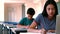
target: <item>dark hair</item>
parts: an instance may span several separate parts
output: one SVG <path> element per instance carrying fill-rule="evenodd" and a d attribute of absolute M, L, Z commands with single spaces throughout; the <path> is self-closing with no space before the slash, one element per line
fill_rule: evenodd
<path fill-rule="evenodd" d="M 27 14 L 34 15 L 35 14 L 35 10 L 33 8 L 28 8 L 27 13 Z"/>
<path fill-rule="evenodd" d="M 55 8 L 55 16 L 54 14 L 55 18 L 58 13 L 57 5 L 55 1 L 53 0 L 47 0 L 44 6 L 44 8 L 42 14 L 43 16 L 47 17 L 48 15 L 46 9 L 46 8 L 49 4 L 53 4 Z"/>

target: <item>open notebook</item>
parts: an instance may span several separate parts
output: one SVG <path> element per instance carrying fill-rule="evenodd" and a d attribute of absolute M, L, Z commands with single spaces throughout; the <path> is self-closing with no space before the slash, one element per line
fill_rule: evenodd
<path fill-rule="evenodd" d="M 60 34 L 60 15 L 57 15 L 56 22 L 56 34 Z"/>

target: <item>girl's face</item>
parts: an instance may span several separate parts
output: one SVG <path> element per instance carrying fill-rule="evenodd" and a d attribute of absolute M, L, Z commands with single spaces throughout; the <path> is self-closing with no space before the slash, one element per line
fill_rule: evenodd
<path fill-rule="evenodd" d="M 53 17 L 55 13 L 55 9 L 53 4 L 49 4 L 46 8 L 46 9 L 48 16 Z"/>

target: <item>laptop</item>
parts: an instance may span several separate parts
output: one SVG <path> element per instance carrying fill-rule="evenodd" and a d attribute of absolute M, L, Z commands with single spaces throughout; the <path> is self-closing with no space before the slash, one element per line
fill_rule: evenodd
<path fill-rule="evenodd" d="M 57 15 L 56 20 L 56 34 L 60 34 L 60 15 Z"/>

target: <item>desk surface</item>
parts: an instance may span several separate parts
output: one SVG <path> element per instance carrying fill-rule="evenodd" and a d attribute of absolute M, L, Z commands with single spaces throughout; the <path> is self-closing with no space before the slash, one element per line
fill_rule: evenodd
<path fill-rule="evenodd" d="M 12 32 L 16 33 L 15 30 L 19 30 L 21 28 L 11 28 Z M 22 34 L 41 34 L 39 33 L 34 33 L 29 32 L 25 33 L 19 33 Z M 55 33 L 46 33 L 49 34 L 57 34 Z"/>
<path fill-rule="evenodd" d="M 42 34 L 40 33 L 19 33 L 22 34 Z M 49 34 L 57 34 L 55 33 L 46 33 Z"/>

